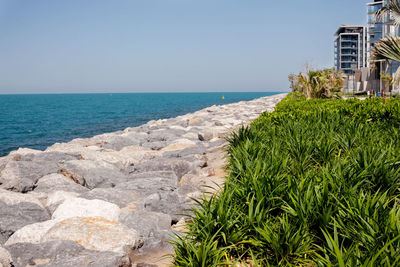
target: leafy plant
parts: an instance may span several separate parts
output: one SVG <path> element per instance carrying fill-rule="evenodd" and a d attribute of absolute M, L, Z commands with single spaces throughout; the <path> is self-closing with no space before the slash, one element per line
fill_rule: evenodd
<path fill-rule="evenodd" d="M 291 94 L 279 103 L 273 113 L 265 113 L 248 127 L 241 129 L 230 137 L 228 175 L 225 185 L 215 197 L 201 199 L 190 215 L 189 233 L 175 240 L 175 266 L 234 266 L 239 262 L 245 266 L 399 266 L 400 259 L 400 99 L 390 99 L 385 103 L 380 99 L 367 99 L 363 101 L 356 99 L 307 99 L 303 94 Z"/>
<path fill-rule="evenodd" d="M 306 74 L 300 73 L 297 77 L 293 74 L 289 75 L 289 80 L 291 84 L 292 92 L 298 92 L 303 93 L 309 98 L 330 98 L 338 93 L 343 87 L 343 80 L 340 73 L 332 69 L 326 69 L 324 70 L 309 70 Z"/>

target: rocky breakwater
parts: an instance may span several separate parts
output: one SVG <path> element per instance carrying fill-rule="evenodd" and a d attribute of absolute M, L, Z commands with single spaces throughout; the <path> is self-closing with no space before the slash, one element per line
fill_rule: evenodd
<path fill-rule="evenodd" d="M 211 107 L 175 118 L 148 122 L 144 125 L 118 132 L 104 134 L 86 139 L 76 139 L 68 143 L 57 143 L 43 151 L 20 149 L 0 159 L 0 266 L 105 266 L 162 266 L 164 262 L 157 257 L 173 251 L 169 243 L 170 235 L 177 231 L 182 231 L 183 213 L 194 204 L 192 199 L 202 195 L 202 185 L 211 185 L 223 182 L 223 176 L 225 136 L 239 125 L 248 123 L 265 111 L 272 111 L 274 107 L 285 95 L 281 94 L 250 101 Z"/>

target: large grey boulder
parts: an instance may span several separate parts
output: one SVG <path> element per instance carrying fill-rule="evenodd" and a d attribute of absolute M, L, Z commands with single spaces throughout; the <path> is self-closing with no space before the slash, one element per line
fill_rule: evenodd
<path fill-rule="evenodd" d="M 139 202 L 142 197 L 141 194 L 134 190 L 130 190 L 127 188 L 124 187 L 120 188 L 96 188 L 80 195 L 79 197 L 90 200 L 95 199 L 106 201 L 115 204 L 121 208 L 125 208 L 125 207 L 134 205 Z"/>
<path fill-rule="evenodd" d="M 105 137 L 105 142 L 101 147 L 108 149 L 112 149 L 113 150 L 118 151 L 125 147 L 130 146 L 138 146 L 142 143 L 141 142 L 140 140 L 131 138 L 125 137 L 121 135 L 113 135 L 106 138 Z"/>
<path fill-rule="evenodd" d="M 150 132 L 147 138 L 147 142 L 151 142 L 172 141 L 178 139 L 184 134 L 186 133 L 186 131 L 178 129 L 173 129 L 169 128 L 167 129 L 162 129 Z"/>
<path fill-rule="evenodd" d="M 61 240 L 57 241 L 47 242 L 41 244 L 21 243 L 11 245 L 6 247 L 12 257 L 14 266 L 17 267 L 36 266 L 37 265 L 49 267 L 53 266 L 62 267 L 91 266 L 96 267 L 116 267 L 114 266 L 126 267 L 131 266 L 130 260 L 127 256 L 107 251 L 97 251 L 85 249 L 84 247 L 73 241 L 68 241 Z"/>
<path fill-rule="evenodd" d="M 71 179 L 61 174 L 55 173 L 54 174 L 50 174 L 43 177 L 36 183 L 34 190 L 36 192 L 43 192 L 48 193 L 56 191 L 65 191 L 70 192 L 83 193 L 89 191 L 89 189 L 75 182 Z"/>
<path fill-rule="evenodd" d="M 186 202 L 186 196 L 180 193 L 178 189 L 173 191 L 160 191 L 149 196 L 145 198 L 143 202 L 143 206 L 146 211 L 165 213 L 170 215 L 174 220 L 179 217 L 179 214 L 187 213 L 187 211 L 190 207 L 189 203 Z"/>
<path fill-rule="evenodd" d="M 203 155 L 206 153 L 206 149 L 204 145 L 200 144 L 195 146 L 185 148 L 181 150 L 169 151 L 163 153 L 163 156 L 166 157 L 174 157 L 178 158 L 193 155 Z"/>
<path fill-rule="evenodd" d="M 0 200 L 0 244 L 5 243 L 8 238 L 16 231 L 26 225 L 48 220 L 50 219 L 50 217 L 46 210 L 41 206 L 37 204 L 28 202 L 23 202 L 13 205 L 9 205 L 3 201 Z"/>
<path fill-rule="evenodd" d="M 113 187 L 117 184 L 126 180 L 126 176 L 117 168 L 113 165 L 109 163 L 103 161 L 81 160 L 71 160 L 73 161 L 68 161 L 61 165 L 62 170 L 72 176 L 74 180 L 83 181 L 83 185 L 90 189 L 98 187 Z"/>
<path fill-rule="evenodd" d="M 41 177 L 58 171 L 58 164 L 63 162 L 65 160 L 69 160 L 77 157 L 59 152 L 41 152 L 39 153 L 32 153 L 23 155 L 17 154 L 13 155 L 13 159 L 7 162 L 0 174 L 0 188 L 21 192 L 27 192 L 33 190 L 35 184 Z"/>
<path fill-rule="evenodd" d="M 165 190 L 169 191 L 171 190 L 175 190 L 178 185 L 179 180 L 175 172 L 171 170 L 162 171 L 147 171 L 141 172 L 136 169 L 129 171 L 128 175 L 129 179 L 127 182 L 121 183 L 116 186 L 116 188 L 121 189 L 126 189 L 133 190 L 139 192 L 141 196 L 143 195 L 147 195 L 160 190 Z"/>
<path fill-rule="evenodd" d="M 146 240 L 155 234 L 156 232 L 169 230 L 171 226 L 172 222 L 172 218 L 168 214 L 153 212 L 141 211 L 133 212 L 125 211 L 120 214 L 119 221 L 123 224 L 137 231 L 139 235 L 143 237 L 144 244 L 146 244 Z"/>
<path fill-rule="evenodd" d="M 148 172 L 155 171 L 173 171 L 176 175 L 178 177 L 178 181 L 184 175 L 189 172 L 193 171 L 193 165 L 189 162 L 184 160 L 176 159 L 170 159 L 160 158 L 162 159 L 157 159 L 149 161 L 146 161 L 141 163 L 136 166 L 135 167 L 133 174 L 138 173 Z"/>

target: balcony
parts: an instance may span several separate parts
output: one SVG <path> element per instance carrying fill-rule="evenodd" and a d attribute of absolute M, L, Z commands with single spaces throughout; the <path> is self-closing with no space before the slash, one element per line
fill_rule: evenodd
<path fill-rule="evenodd" d="M 357 54 L 357 52 L 353 50 L 342 50 L 341 54 L 344 55 L 349 55 L 356 56 Z"/>
<path fill-rule="evenodd" d="M 356 49 L 357 50 L 358 49 L 357 46 L 348 44 L 349 45 L 343 44 L 341 46 L 342 49 L 346 48 L 344 49 Z"/>
<path fill-rule="evenodd" d="M 343 69 L 355 69 L 357 68 L 357 64 L 349 64 L 347 63 L 343 64 L 342 62 L 341 67 Z"/>
<path fill-rule="evenodd" d="M 355 59 L 353 60 L 341 60 L 342 63 L 353 63 L 358 61 Z"/>
<path fill-rule="evenodd" d="M 342 36 L 341 39 L 342 42 L 345 41 L 357 42 L 358 41 L 358 37 L 352 36 Z"/>

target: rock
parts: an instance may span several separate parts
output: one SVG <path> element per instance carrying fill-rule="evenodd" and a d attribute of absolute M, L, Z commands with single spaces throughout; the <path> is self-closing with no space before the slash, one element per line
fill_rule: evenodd
<path fill-rule="evenodd" d="M 29 154 L 38 154 L 43 152 L 41 150 L 37 150 L 28 148 L 18 148 L 17 150 L 10 152 L 9 156 L 10 155 L 15 156 L 17 155 L 22 156 Z"/>
<path fill-rule="evenodd" d="M 122 208 L 129 206 L 138 202 L 140 198 L 140 194 L 134 190 L 130 190 L 127 188 L 121 187 L 123 188 L 96 188 L 79 196 L 81 198 L 92 200 L 92 199 L 96 199 L 106 201 L 117 205 Z"/>
<path fill-rule="evenodd" d="M 227 141 L 224 139 L 215 139 L 213 140 L 208 143 L 208 147 L 211 148 L 223 146 L 227 144 Z"/>
<path fill-rule="evenodd" d="M 179 150 L 183 150 L 183 149 L 192 147 L 196 146 L 196 143 L 190 140 L 186 139 L 180 139 L 173 142 L 173 143 L 167 146 L 162 149 L 162 152 L 174 151 Z"/>
<path fill-rule="evenodd" d="M 83 181 L 83 185 L 90 189 L 98 187 L 114 187 L 118 183 L 125 181 L 126 179 L 125 175 L 117 168 L 113 165 L 102 161 L 80 160 L 72 160 L 74 161 L 69 161 L 62 164 L 62 170 L 66 173 L 70 174 L 73 180 L 78 181 Z"/>
<path fill-rule="evenodd" d="M 23 161 L 27 161 L 36 162 L 44 164 L 52 163 L 52 166 L 57 166 L 57 163 L 63 162 L 65 161 L 77 159 L 77 155 L 75 154 L 69 154 L 61 152 L 56 151 L 54 152 L 49 152 L 33 153 L 29 153 L 24 155 L 21 160 Z"/>
<path fill-rule="evenodd" d="M 15 205 L 23 203 L 30 203 L 35 204 L 43 208 L 43 204 L 38 199 L 38 198 L 33 195 L 29 194 L 24 194 L 10 191 L 2 189 L 0 189 L 0 201 L 3 201 L 5 204 L 10 205 Z"/>
<path fill-rule="evenodd" d="M 135 250 L 143 244 L 140 238 L 135 230 L 131 229 L 124 225 L 117 222 L 107 220 L 102 218 L 88 217 L 75 217 L 59 222 L 50 229 L 42 239 L 42 242 L 46 242 L 60 240 L 69 240 L 74 241 L 82 245 L 84 248 L 101 251 L 110 251 L 118 253 L 124 253 Z"/>
<path fill-rule="evenodd" d="M 157 265 L 153 264 L 139 263 L 136 264 L 132 267 L 157 267 Z"/>
<path fill-rule="evenodd" d="M 157 160 L 147 161 L 135 166 L 135 172 L 137 173 L 155 171 L 174 171 L 179 180 L 185 174 L 193 170 L 193 168 L 192 164 L 186 161 L 182 160 L 163 159 L 159 159 Z"/>
<path fill-rule="evenodd" d="M 48 197 L 46 203 L 46 208 L 49 210 L 50 214 L 53 214 L 54 212 L 58 207 L 58 206 L 62 204 L 65 200 L 75 198 L 79 196 L 79 194 L 74 192 L 56 191 L 53 192 L 48 195 Z"/>
<path fill-rule="evenodd" d="M 185 219 L 183 216 L 176 224 L 172 226 L 172 228 L 173 230 L 178 232 L 187 233 L 189 231 L 187 223 L 188 224 L 190 221 L 190 219 Z"/>
<path fill-rule="evenodd" d="M 206 147 L 205 149 L 204 145 L 194 145 L 196 146 L 192 146 L 176 151 L 168 151 L 163 153 L 163 156 L 166 157 L 175 157 L 179 158 L 192 155 L 204 155 L 206 152 Z"/>
<path fill-rule="evenodd" d="M 177 129 L 173 129 L 167 128 L 169 129 L 163 129 L 151 132 L 150 133 L 147 138 L 147 141 L 150 142 L 155 142 L 170 141 L 180 138 L 178 137 L 185 133 L 186 133 L 186 131 Z"/>
<path fill-rule="evenodd" d="M 211 141 L 209 140 L 213 139 L 214 136 L 212 132 L 201 132 L 203 133 L 198 133 L 198 139 L 201 141 Z"/>
<path fill-rule="evenodd" d="M 0 267 L 11 267 L 13 266 L 12 262 L 12 258 L 9 252 L 4 248 L 0 246 Z"/>
<path fill-rule="evenodd" d="M 102 146 L 103 148 L 110 149 L 117 151 L 118 151 L 125 147 L 132 146 L 139 146 L 141 142 L 139 140 L 135 139 L 128 138 L 120 135 L 114 135 L 109 137 L 108 137 L 104 140 L 105 142 Z"/>
<path fill-rule="evenodd" d="M 16 231 L 26 225 L 48 220 L 50 217 L 46 210 L 40 205 L 34 203 L 28 202 L 21 202 L 13 205 L 9 205 L 5 202 L 0 200 L 0 245 L 7 241 L 8 238 Z"/>
<path fill-rule="evenodd" d="M 156 232 L 164 230 L 170 230 L 172 218 L 168 214 L 153 212 L 141 211 L 136 212 L 122 212 L 118 220 L 123 224 L 137 231 L 138 234 L 144 238 L 144 242 L 146 245 L 146 239 Z"/>
<path fill-rule="evenodd" d="M 40 153 L 33 153 L 21 155 L 16 153 L 14 160 L 9 161 L 0 174 L 0 187 L 11 190 L 21 192 L 27 192 L 33 190 L 35 184 L 41 177 L 58 171 L 58 164 L 64 160 L 74 159 L 76 157 L 58 152 L 42 152 Z"/>
<path fill-rule="evenodd" d="M 124 189 L 133 190 L 141 192 L 153 192 L 158 190 L 162 190 L 166 191 L 173 190 L 177 187 L 178 183 L 174 180 L 173 180 L 166 178 L 159 177 L 155 177 L 150 179 L 148 178 L 139 178 L 132 180 L 128 182 L 121 183 L 116 186 L 116 188 L 120 189 Z"/>
<path fill-rule="evenodd" d="M 146 148 L 153 150 L 158 151 L 162 149 L 168 145 L 166 141 L 157 141 L 153 142 L 147 142 L 142 144 L 143 147 Z"/>
<path fill-rule="evenodd" d="M 194 118 L 190 120 L 189 119 L 188 125 L 192 126 L 196 126 L 201 125 L 201 124 L 203 121 L 203 119 L 199 117 L 195 117 L 197 118 Z"/>
<path fill-rule="evenodd" d="M 172 171 L 149 171 L 147 172 L 141 172 L 133 173 L 129 175 L 129 181 L 124 183 L 118 184 L 116 188 L 123 189 L 136 190 L 143 191 L 144 188 L 152 192 L 159 190 L 168 190 L 176 188 L 179 182 L 177 175 Z"/>
<path fill-rule="evenodd" d="M 214 176 L 215 174 L 215 169 L 212 167 L 205 167 L 207 168 L 203 168 L 200 172 L 200 175 L 203 176 L 207 177 Z"/>
<path fill-rule="evenodd" d="M 53 173 L 55 174 L 50 174 L 43 177 L 36 183 L 34 191 L 37 192 L 46 192 L 46 193 L 54 191 L 65 191 L 70 192 L 83 193 L 89 191 L 87 188 L 75 182 L 71 179 L 61 174 L 59 174 Z"/>
<path fill-rule="evenodd" d="M 47 174 L 57 172 L 56 166 L 42 166 L 42 164 L 34 162 L 18 161 L 9 161 L 2 171 L 0 175 L 0 188 L 2 188 L 19 192 L 27 192 L 33 190 L 34 186 L 38 179 L 42 177 Z"/>
<path fill-rule="evenodd" d="M 21 243 L 8 246 L 7 248 L 12 256 L 15 267 L 36 266 L 36 265 L 45 266 L 58 266 L 62 267 L 89 266 L 95 267 L 100 266 L 114 267 L 115 266 L 126 267 L 131 266 L 129 258 L 123 255 L 111 252 L 104 252 L 84 249 L 84 247 L 73 241 L 54 241 L 40 244 Z"/>
<path fill-rule="evenodd" d="M 38 244 L 40 243 L 42 238 L 58 221 L 56 220 L 49 220 L 47 221 L 41 222 L 27 225 L 18 230 L 12 235 L 10 237 L 5 244 L 5 246 L 14 245 L 12 244 L 21 243 L 27 243 Z"/>
<path fill-rule="evenodd" d="M 180 195 L 178 189 L 173 191 L 161 191 L 157 193 L 153 194 L 149 196 L 143 201 L 144 209 L 147 211 L 158 212 L 168 214 L 174 219 L 179 214 L 186 213 L 190 206 L 183 202 L 185 201 L 186 195 Z"/>
<path fill-rule="evenodd" d="M 101 200 L 89 200 L 82 198 L 69 198 L 64 201 L 54 212 L 51 219 L 58 220 L 65 219 L 75 217 L 99 217 L 111 221 L 118 221 L 119 216 L 121 211 L 117 205 Z"/>

